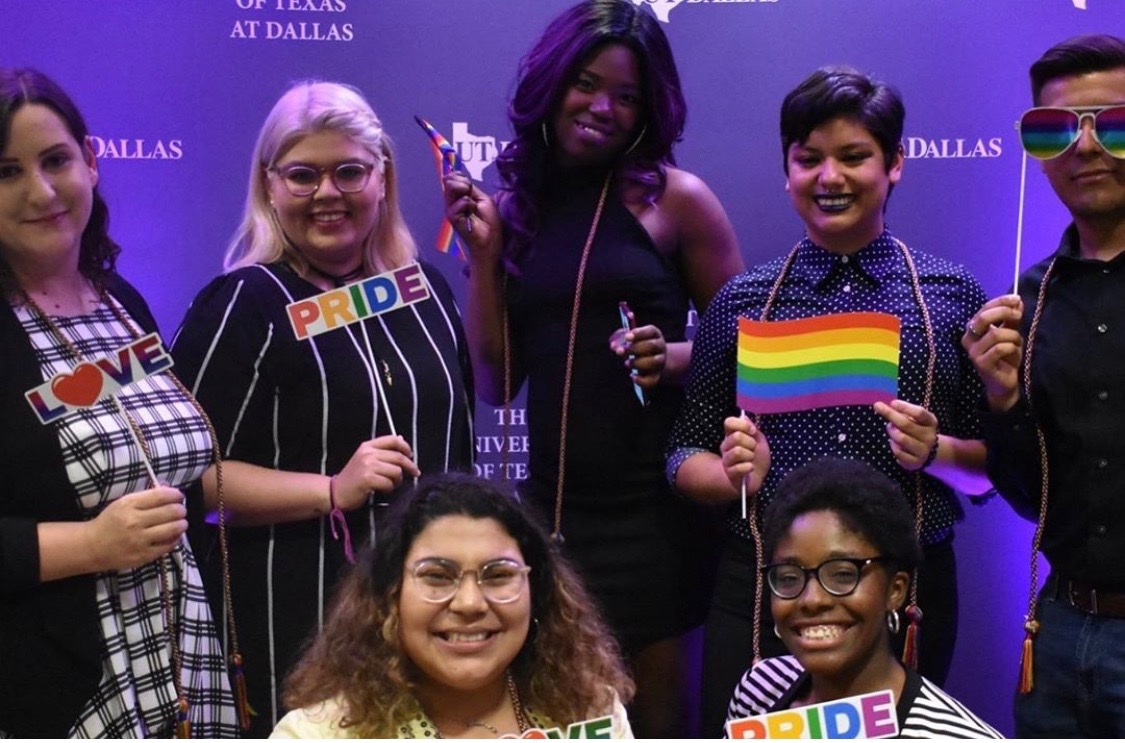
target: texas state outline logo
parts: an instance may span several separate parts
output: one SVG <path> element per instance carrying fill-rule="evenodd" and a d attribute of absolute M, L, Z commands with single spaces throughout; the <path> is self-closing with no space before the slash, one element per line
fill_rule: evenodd
<path fill-rule="evenodd" d="M 637 6 L 644 5 L 649 5 L 660 22 L 667 23 L 670 21 L 670 15 L 671 11 L 687 0 L 632 0 L 633 4 Z M 1074 0 L 1077 2 L 1081 0 Z"/>

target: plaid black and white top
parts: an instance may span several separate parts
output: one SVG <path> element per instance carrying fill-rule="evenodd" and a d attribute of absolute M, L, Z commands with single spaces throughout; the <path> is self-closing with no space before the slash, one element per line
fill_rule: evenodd
<path fill-rule="evenodd" d="M 900 738 L 949 738 L 958 739 L 981 738 L 1003 738 L 998 732 L 963 705 L 927 679 L 907 667 L 904 687 L 896 706 Z M 812 679 L 793 655 L 765 659 L 748 670 L 735 688 L 728 710 L 727 722 L 791 708 L 793 700 L 808 694 Z"/>
<path fill-rule="evenodd" d="M 176 695 L 168 634 L 161 602 L 162 569 L 159 560 L 133 569 L 102 573 L 96 577 L 96 600 L 104 644 L 102 680 L 69 732 L 72 737 L 167 737 L 174 731 Z M 192 552 L 185 537 L 169 555 L 167 577 L 182 660 L 181 684 L 189 700 L 193 736 L 228 737 L 237 735 L 237 722 L 223 656 Z M 111 397 L 50 425 L 57 431 L 68 478 L 77 493 L 82 514 L 92 520 L 113 500 L 150 487 L 141 449 L 128 422 Z M 167 374 L 158 374 L 126 386 L 115 396 L 137 423 L 152 454 L 151 465 L 162 482 L 177 488 L 197 480 L 211 461 L 211 442 L 204 420 Z M 86 361 L 108 356 L 136 338 L 104 303 L 87 315 L 52 319 Z M 45 320 L 24 306 L 13 308 L 34 349 L 46 380 L 73 369 L 79 361 L 59 342 Z M 127 310 L 117 302 L 118 310 L 127 317 Z"/>

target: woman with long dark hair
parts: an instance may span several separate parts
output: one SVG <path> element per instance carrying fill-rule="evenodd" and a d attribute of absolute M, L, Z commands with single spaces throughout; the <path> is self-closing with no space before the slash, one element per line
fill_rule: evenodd
<path fill-rule="evenodd" d="M 136 375 L 111 396 L 96 395 L 107 386 L 98 360 L 121 365 L 119 350 L 157 332 L 143 297 L 114 270 L 119 248 L 108 234 L 108 210 L 97 190 L 99 172 L 84 120 L 68 95 L 40 71 L 0 69 L 0 355 L 0 642 L 0 737 L 169 737 L 174 733 L 209 737 L 234 737 L 238 729 L 223 656 L 188 540 L 184 492 L 213 461 L 213 443 L 203 411 L 171 374 Z M 163 350 L 147 341 L 141 345 L 158 358 Z"/>
<path fill-rule="evenodd" d="M 683 133 L 686 107 L 671 50 L 656 18 L 645 9 L 621 0 L 587 0 L 555 17 L 522 61 L 508 113 L 515 136 L 497 160 L 502 182 L 495 202 L 456 173 L 446 178 L 447 215 L 470 250 L 466 326 L 480 393 L 491 404 L 507 404 L 526 379 L 531 467 L 521 490 L 540 508 L 602 605 L 631 662 L 639 688 L 632 714 L 639 736 L 674 737 L 683 732 L 679 690 L 684 674 L 679 638 L 702 620 L 707 592 L 705 526 L 694 506 L 672 495 L 664 476 L 664 446 L 679 405 L 690 348 L 685 332 L 690 303 L 701 313 L 720 286 L 743 267 L 733 230 L 718 199 L 699 178 L 676 167 L 672 149 Z"/>

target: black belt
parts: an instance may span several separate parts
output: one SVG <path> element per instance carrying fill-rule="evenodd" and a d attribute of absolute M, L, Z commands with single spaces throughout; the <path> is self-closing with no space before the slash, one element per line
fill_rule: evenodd
<path fill-rule="evenodd" d="M 1073 580 L 1052 574 L 1045 587 L 1044 595 L 1068 604 L 1088 614 L 1112 618 L 1125 618 L 1125 591 L 1119 591 L 1103 589 L 1085 582 Z"/>

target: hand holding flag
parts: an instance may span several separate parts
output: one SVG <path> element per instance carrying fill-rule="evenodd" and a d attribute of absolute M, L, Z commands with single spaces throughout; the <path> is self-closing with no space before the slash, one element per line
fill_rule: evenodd
<path fill-rule="evenodd" d="M 472 180 L 469 173 L 453 145 L 425 119 L 415 115 L 415 119 L 430 139 L 434 152 L 439 173 L 439 179 L 452 172 L 456 172 Z M 436 247 L 440 252 L 455 255 L 463 260 L 467 260 L 467 249 L 456 236 L 448 219 L 443 219 L 438 235 Z M 472 232 L 472 222 L 470 217 L 466 217 L 466 230 Z"/>
<path fill-rule="evenodd" d="M 743 519 L 748 515 L 748 494 L 757 493 L 770 467 L 770 451 L 768 441 L 756 424 L 745 413 L 735 417 L 729 417 L 724 420 L 724 438 L 720 445 L 719 454 L 724 471 L 733 486 L 739 493 Z"/>

